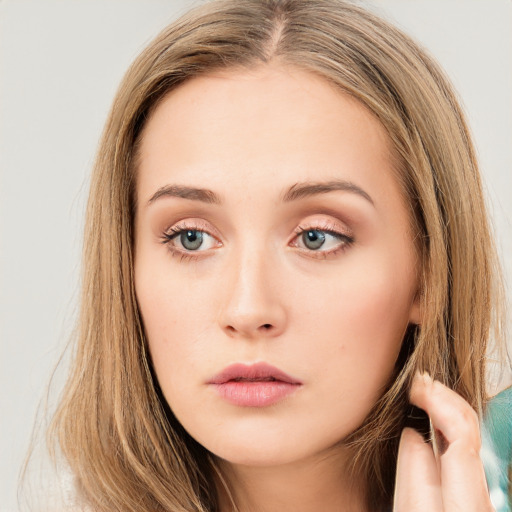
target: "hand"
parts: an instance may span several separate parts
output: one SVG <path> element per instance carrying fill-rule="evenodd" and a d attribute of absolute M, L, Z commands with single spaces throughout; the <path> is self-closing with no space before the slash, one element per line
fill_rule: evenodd
<path fill-rule="evenodd" d="M 438 454 L 436 458 L 431 444 L 425 442 L 422 436 L 412 428 L 405 428 L 402 434 L 399 448 L 393 512 L 495 512 L 489 497 L 483 466 L 479 454 L 481 443 L 478 416 L 466 401 L 455 392 L 437 381 L 433 381 L 427 374 L 419 375 L 414 378 L 410 394 L 411 403 L 422 409 L 429 415 L 438 440 Z"/>

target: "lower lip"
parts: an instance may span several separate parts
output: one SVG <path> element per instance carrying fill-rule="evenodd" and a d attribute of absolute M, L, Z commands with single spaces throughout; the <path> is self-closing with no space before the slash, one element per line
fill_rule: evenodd
<path fill-rule="evenodd" d="M 255 407 L 265 407 L 276 403 L 295 392 L 300 386 L 300 384 L 294 384 L 281 381 L 230 381 L 220 384 L 213 384 L 220 396 L 236 406 Z"/>

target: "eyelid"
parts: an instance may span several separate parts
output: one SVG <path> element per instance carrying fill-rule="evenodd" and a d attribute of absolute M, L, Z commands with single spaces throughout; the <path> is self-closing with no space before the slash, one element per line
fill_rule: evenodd
<path fill-rule="evenodd" d="M 295 235 L 290 242 L 295 247 L 302 253 L 309 257 L 325 259 L 330 256 L 333 256 L 347 248 L 354 243 L 354 236 L 352 230 L 344 226 L 342 227 L 334 221 L 323 219 L 312 219 L 298 225 L 294 230 Z M 297 240 L 303 233 L 311 230 L 317 230 L 327 233 L 340 240 L 336 247 L 326 250 L 316 250 L 299 247 Z"/>
<path fill-rule="evenodd" d="M 346 225 L 337 222 L 331 219 L 321 218 L 310 218 L 298 225 L 294 230 L 294 237 L 287 243 L 297 248 L 302 253 L 314 258 L 325 258 L 329 256 L 333 256 L 340 251 L 346 249 L 354 242 L 353 233 Z M 216 234 L 216 230 L 212 229 L 210 225 L 201 219 L 184 219 L 173 224 L 164 231 L 161 236 L 162 243 L 166 245 L 173 256 L 178 256 L 182 259 L 198 259 L 208 255 L 215 248 L 222 247 L 223 243 L 219 240 L 220 235 Z M 206 249 L 194 251 L 176 247 L 172 242 L 182 231 L 191 230 L 203 232 L 217 241 L 217 246 Z M 339 239 L 337 246 L 328 250 L 314 250 L 297 246 L 297 240 L 300 235 L 309 230 L 315 230 L 322 231 L 329 234 L 334 237 Z"/>
<path fill-rule="evenodd" d="M 212 228 L 211 224 L 208 223 L 201 219 L 197 218 L 185 218 L 185 219 L 175 222 L 165 229 L 163 231 L 164 234 L 171 234 L 187 230 L 194 230 L 203 232 L 218 240 L 222 237 L 221 236 L 216 229 Z"/>
<path fill-rule="evenodd" d="M 207 223 L 200 219 L 184 219 L 173 224 L 162 232 L 161 237 L 161 242 L 166 245 L 171 254 L 179 256 L 183 259 L 192 258 L 199 258 L 205 255 L 203 253 L 209 253 L 211 248 L 207 249 L 194 251 L 185 249 L 181 249 L 177 247 L 172 243 L 178 236 L 181 232 L 189 230 L 202 232 L 211 237 L 217 241 L 216 247 L 219 247 L 223 245 L 219 240 L 220 236 L 216 234 L 216 230 L 212 229 Z"/>
<path fill-rule="evenodd" d="M 352 230 L 348 228 L 345 224 L 342 224 L 330 219 L 320 218 L 314 218 L 312 219 L 306 219 L 306 221 L 302 221 L 294 230 L 294 233 L 297 235 L 309 230 L 318 230 L 332 233 L 337 234 L 344 236 L 348 238 L 353 238 L 354 234 Z"/>

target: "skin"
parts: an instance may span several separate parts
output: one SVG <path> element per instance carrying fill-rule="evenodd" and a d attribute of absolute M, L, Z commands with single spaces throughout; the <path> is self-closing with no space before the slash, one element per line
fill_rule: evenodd
<path fill-rule="evenodd" d="M 192 79 L 167 95 L 144 127 L 138 172 L 135 259 L 135 286 L 155 371 L 166 400 L 189 433 L 215 455 L 234 492 L 239 511 L 307 510 L 364 510 L 363 490 L 347 473 L 347 452 L 342 441 L 361 424 L 390 379 L 407 325 L 422 322 L 417 297 L 417 262 L 407 209 L 392 168 L 388 139 L 383 127 L 359 104 L 315 75 L 273 63 L 250 70 L 232 70 Z M 208 381 L 230 364 L 263 362 L 274 365 L 303 383 L 296 392 L 271 406 L 254 408 L 234 405 L 222 398 Z M 411 466 L 424 473 L 417 436 L 404 431 L 400 456 L 397 510 L 418 511 L 404 497 L 419 484 L 410 473 Z M 437 427 L 437 408 L 470 408 L 449 394 L 444 403 L 419 382 L 413 401 L 427 410 Z M 283 202 L 284 193 L 296 184 L 329 183 L 339 179 L 360 189 L 334 190 Z M 209 189 L 218 196 L 218 204 L 171 194 L 169 186 Z M 179 230 L 201 231 L 204 240 L 198 248 L 185 247 Z M 325 238 L 324 244 L 312 250 L 302 232 L 317 229 Z M 227 497 L 221 493 L 221 510 L 230 510 Z"/>

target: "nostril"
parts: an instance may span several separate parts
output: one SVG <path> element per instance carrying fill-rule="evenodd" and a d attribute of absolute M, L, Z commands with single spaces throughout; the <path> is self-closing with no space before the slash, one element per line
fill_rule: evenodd
<path fill-rule="evenodd" d="M 240 325 L 234 324 L 230 325 L 230 324 L 224 326 L 224 330 L 228 336 L 233 337 L 237 335 L 248 336 L 256 335 L 271 336 L 276 335 L 278 331 L 275 324 L 271 323 L 260 324 L 246 325 L 242 323 Z"/>

